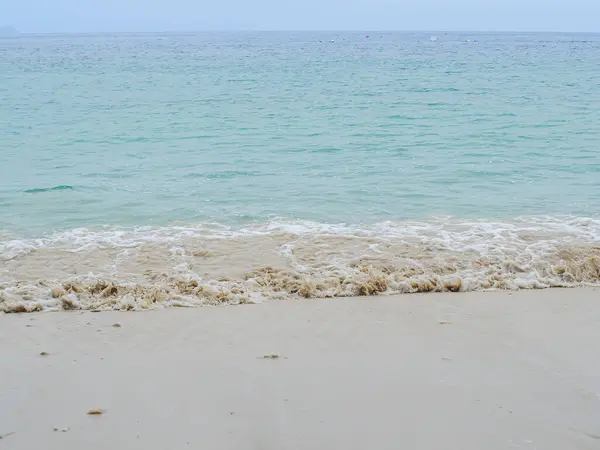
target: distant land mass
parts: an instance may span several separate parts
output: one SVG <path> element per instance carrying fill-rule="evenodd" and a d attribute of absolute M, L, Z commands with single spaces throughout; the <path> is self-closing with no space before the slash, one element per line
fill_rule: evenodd
<path fill-rule="evenodd" d="M 18 30 L 13 27 L 9 26 L 0 26 L 0 37 L 15 36 L 19 34 Z"/>

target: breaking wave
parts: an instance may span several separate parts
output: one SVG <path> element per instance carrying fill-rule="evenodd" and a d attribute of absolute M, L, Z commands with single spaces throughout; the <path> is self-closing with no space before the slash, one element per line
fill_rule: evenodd
<path fill-rule="evenodd" d="M 139 310 L 181 306 L 255 303 L 270 299 L 297 297 L 337 297 L 396 293 L 449 292 L 503 289 L 524 289 L 600 285 L 600 219 L 579 217 L 532 217 L 503 222 L 442 218 L 421 222 L 386 222 L 364 227 L 303 222 L 274 221 L 267 224 L 235 229 L 219 225 L 124 228 L 76 229 L 34 239 L 23 239 L 0 234 L 0 311 L 13 312 L 70 309 L 103 310 Z"/>

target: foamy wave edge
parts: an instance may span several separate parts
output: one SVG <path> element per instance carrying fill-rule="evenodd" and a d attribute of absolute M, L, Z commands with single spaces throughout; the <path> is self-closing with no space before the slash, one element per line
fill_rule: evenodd
<path fill-rule="evenodd" d="M 250 227 L 232 228 L 216 224 L 190 226 L 84 229 L 76 229 L 34 239 L 3 238 L 0 242 L 0 263 L 5 267 L 0 279 L 0 312 L 30 312 L 48 310 L 137 310 L 160 309 L 168 307 L 256 303 L 268 299 L 298 297 L 338 297 L 400 293 L 437 292 L 589 286 L 600 286 L 600 219 L 580 217 L 531 217 L 505 221 L 464 220 L 441 218 L 418 222 L 385 222 L 367 226 L 359 226 L 280 220 Z M 24 265 L 39 252 L 61 251 L 70 254 L 89 255 L 108 249 L 120 258 L 127 258 L 143 249 L 169 253 L 169 271 L 153 273 L 136 280 L 109 273 L 103 268 L 77 276 L 43 277 L 34 280 L 11 278 L 11 267 L 20 262 Z M 226 274 L 210 278 L 194 269 L 194 262 L 201 257 L 205 266 L 211 264 L 211 251 L 201 249 L 207 241 L 225 255 L 230 241 L 247 245 L 249 253 L 258 245 L 267 242 L 278 255 L 280 265 L 255 265 L 246 269 L 243 276 L 231 277 Z"/>

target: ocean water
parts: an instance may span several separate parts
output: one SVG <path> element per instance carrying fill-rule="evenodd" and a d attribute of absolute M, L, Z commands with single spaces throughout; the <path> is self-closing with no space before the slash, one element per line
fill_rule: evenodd
<path fill-rule="evenodd" d="M 600 107 L 600 34 L 495 34 L 433 33 L 271 33 L 128 34 L 23 36 L 0 39 L 0 310 L 11 311 L 70 308 L 137 309 L 210 303 L 247 303 L 282 297 L 320 297 L 402 292 L 535 288 L 600 284 Z"/>

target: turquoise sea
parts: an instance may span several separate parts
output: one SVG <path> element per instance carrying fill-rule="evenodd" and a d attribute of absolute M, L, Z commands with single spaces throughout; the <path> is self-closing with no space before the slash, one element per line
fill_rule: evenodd
<path fill-rule="evenodd" d="M 191 257 L 190 249 L 222 245 L 211 253 L 232 256 L 232 246 L 245 239 L 241 257 L 218 261 L 203 256 L 206 267 L 240 267 L 240 283 L 258 299 L 272 293 L 248 284 L 248 273 L 262 268 L 261 258 L 310 286 L 309 294 L 354 295 L 361 292 L 343 286 L 351 271 L 387 279 L 384 291 L 411 291 L 410 286 L 435 279 L 433 291 L 461 279 L 461 289 L 514 288 L 597 283 L 600 279 L 600 97 L 600 34 L 383 33 L 379 32 L 240 33 L 56 35 L 28 35 L 0 39 L 0 263 L 0 304 L 58 306 L 63 295 L 48 296 L 50 287 L 77 280 L 86 290 L 65 290 L 74 304 L 85 308 L 91 279 L 120 286 L 155 286 L 156 280 L 139 275 L 155 269 L 170 279 L 193 281 L 229 292 L 232 288 L 203 271 L 176 269 Z M 340 288 L 318 288 L 331 277 L 344 278 Z M 141 251 L 162 262 L 155 267 L 139 257 Z M 185 295 L 167 289 L 162 303 Z M 299 241 L 315 261 L 299 257 Z M 134 308 L 139 307 L 137 294 L 127 291 Z M 491 266 L 503 282 L 490 281 Z M 86 282 L 77 268 L 86 261 Z M 297 294 L 297 286 L 276 291 Z M 60 270 L 47 268 L 59 259 Z"/>

